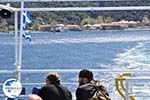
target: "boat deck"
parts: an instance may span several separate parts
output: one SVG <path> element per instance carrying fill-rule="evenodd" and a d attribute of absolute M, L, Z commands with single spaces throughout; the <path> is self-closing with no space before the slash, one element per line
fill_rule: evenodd
<path fill-rule="evenodd" d="M 115 79 L 122 75 L 124 73 L 129 73 L 132 75 L 129 77 L 125 77 L 125 80 L 123 80 L 123 83 L 125 90 L 120 90 L 126 98 L 126 100 L 130 100 L 130 96 L 132 96 L 138 100 L 149 100 L 146 98 L 150 98 L 150 94 L 149 96 L 150 90 L 150 79 L 149 75 L 150 71 L 146 70 L 129 70 L 103 69 L 89 69 L 93 71 L 95 79 L 99 80 L 107 89 L 112 99 L 113 100 L 121 100 L 122 98 L 118 92 L 116 87 L 117 87 L 115 83 Z M 17 98 L 21 98 L 26 100 L 29 94 L 31 94 L 34 87 L 40 88 L 41 87 L 44 85 L 45 85 L 45 76 L 50 72 L 56 72 L 60 74 L 62 84 L 63 84 L 68 87 L 71 91 L 73 96 L 73 100 L 75 100 L 75 91 L 78 85 L 77 78 L 78 80 L 78 72 L 82 69 L 25 69 L 19 71 L 21 74 L 21 81 L 22 85 L 25 89 L 25 94 L 23 95 L 21 95 Z M 1 69 L 0 74 L 6 75 L 5 80 L 8 79 L 7 75 L 11 75 L 13 76 L 8 76 L 11 78 L 15 76 L 15 70 L 2 70 Z M 2 98 L 6 98 L 5 97 L 2 91 L 0 91 L 0 95 Z M 2 88 L 3 83 L 0 83 L 0 87 Z M 34 78 L 37 77 L 37 79 L 33 81 L 33 77 Z M 121 87 L 121 85 L 118 86 Z M 40 80 L 39 78 L 40 76 Z"/>

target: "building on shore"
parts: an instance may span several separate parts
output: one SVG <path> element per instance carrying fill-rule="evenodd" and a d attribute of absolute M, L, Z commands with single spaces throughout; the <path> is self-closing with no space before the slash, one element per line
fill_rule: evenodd
<path fill-rule="evenodd" d="M 101 24 L 102 28 L 102 30 L 121 30 L 125 29 L 125 26 L 123 25 L 121 25 L 117 23 L 103 23 L 105 24 Z"/>
<path fill-rule="evenodd" d="M 48 25 L 41 25 L 40 27 L 40 31 L 46 31 L 59 32 L 66 30 L 75 31 L 81 31 L 82 30 L 80 26 L 78 25 L 67 24 L 67 25 L 62 24 L 58 24 L 54 25 L 46 24 Z"/>
<path fill-rule="evenodd" d="M 75 25 L 69 24 L 64 26 L 66 27 L 64 28 L 66 28 L 71 31 L 82 31 L 81 27 L 79 25 Z"/>

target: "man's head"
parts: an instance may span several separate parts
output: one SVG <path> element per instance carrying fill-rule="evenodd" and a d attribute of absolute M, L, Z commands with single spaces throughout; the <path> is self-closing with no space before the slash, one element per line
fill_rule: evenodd
<path fill-rule="evenodd" d="M 42 100 L 42 98 L 37 95 L 33 94 L 32 94 L 30 95 L 29 96 L 29 100 Z"/>
<path fill-rule="evenodd" d="M 46 78 L 46 83 L 47 85 L 52 84 L 60 84 L 60 79 L 58 74 L 56 73 L 49 73 Z"/>
<path fill-rule="evenodd" d="M 88 83 L 92 80 L 93 80 L 93 73 L 90 71 L 86 69 L 84 69 L 80 71 L 79 74 L 79 85 L 82 85 Z"/>

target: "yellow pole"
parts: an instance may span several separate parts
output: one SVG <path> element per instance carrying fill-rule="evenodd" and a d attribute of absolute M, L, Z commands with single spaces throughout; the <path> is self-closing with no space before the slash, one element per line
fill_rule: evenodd
<path fill-rule="evenodd" d="M 124 100 L 126 100 L 125 93 L 126 90 L 124 86 L 124 81 L 126 78 L 124 77 L 130 77 L 131 75 L 131 73 L 123 73 L 122 75 L 117 78 L 115 78 L 115 79 L 116 88 L 117 90 Z M 131 100 L 135 100 L 135 97 L 134 96 L 130 96 L 130 98 Z"/>

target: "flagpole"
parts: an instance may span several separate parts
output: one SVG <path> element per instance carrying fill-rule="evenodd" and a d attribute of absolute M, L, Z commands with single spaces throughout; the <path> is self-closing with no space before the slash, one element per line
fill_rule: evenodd
<path fill-rule="evenodd" d="M 18 41 L 19 43 L 18 38 L 18 13 L 19 12 L 15 11 L 15 61 L 16 73 L 16 77 L 18 80 L 18 75 L 19 77 L 18 72 L 18 60 L 19 56 L 18 58 L 19 53 L 19 50 Z"/>
<path fill-rule="evenodd" d="M 20 14 L 21 18 L 20 23 L 20 28 L 19 41 L 19 53 L 18 58 L 19 56 L 18 66 L 18 70 L 21 70 L 22 64 L 22 43 L 23 45 L 22 39 L 23 27 L 22 28 L 23 24 L 23 15 L 24 7 L 24 3 L 22 0 L 21 5 L 21 16 Z M 22 81 L 21 80 L 21 74 L 22 73 L 18 72 L 18 80 Z"/>

